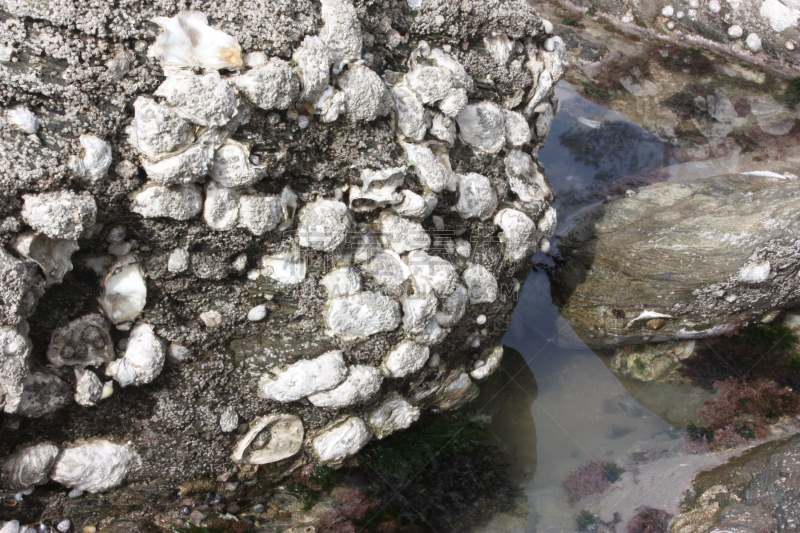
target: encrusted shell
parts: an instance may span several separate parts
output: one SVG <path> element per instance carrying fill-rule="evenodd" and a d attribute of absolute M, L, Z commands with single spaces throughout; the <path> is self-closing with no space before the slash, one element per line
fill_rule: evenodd
<path fill-rule="evenodd" d="M 328 301 L 325 311 L 325 319 L 327 327 L 336 335 L 347 338 L 367 337 L 378 333 L 392 331 L 399 326 L 401 319 L 400 306 L 396 301 L 381 293 L 364 291 L 351 295 L 334 298 Z"/>
<path fill-rule="evenodd" d="M 63 190 L 54 192 L 23 195 L 23 206 L 21 214 L 24 221 L 35 230 L 52 238 L 74 240 L 80 238 L 86 232 L 94 227 L 97 209 L 94 198 L 87 192 L 77 194 L 69 190 Z"/>
<path fill-rule="evenodd" d="M 67 365 L 83 368 L 90 366 L 97 366 L 114 361 L 114 348 L 108 325 L 104 318 L 99 314 L 93 313 L 72 321 L 64 327 L 54 330 L 47 351 L 47 357 L 50 364 L 57 368 Z"/>
<path fill-rule="evenodd" d="M 489 218 L 494 212 L 497 207 L 497 195 L 492 185 L 490 180 L 486 177 L 476 173 L 471 173 L 464 175 L 458 175 L 458 189 L 459 197 L 454 209 L 464 219 L 476 218 L 482 220 Z"/>
<path fill-rule="evenodd" d="M 146 218 L 155 218 L 164 217 L 182 221 L 190 219 L 200 213 L 203 207 L 203 196 L 197 187 L 193 185 L 182 185 L 169 187 L 155 184 L 146 184 L 141 191 L 134 193 L 132 210 Z"/>
<path fill-rule="evenodd" d="M 113 378 L 123 387 L 130 385 L 138 386 L 149 383 L 159 375 L 163 367 L 166 355 L 166 347 L 163 342 L 154 332 L 150 325 L 143 323 L 139 323 L 131 331 L 124 355 L 106 367 L 106 375 Z"/>
<path fill-rule="evenodd" d="M 300 418 L 290 414 L 274 414 L 256 418 L 250 422 L 249 429 L 237 442 L 231 455 L 231 460 L 235 463 L 256 465 L 273 463 L 291 457 L 299 452 L 302 446 L 304 434 L 304 428 Z"/>
<path fill-rule="evenodd" d="M 467 290 L 469 298 L 471 304 L 487 303 L 491 303 L 495 301 L 499 294 L 499 290 L 497 282 L 491 272 L 482 265 L 476 264 L 472 264 L 461 274 L 467 286 Z"/>
<path fill-rule="evenodd" d="M 299 220 L 297 233 L 299 244 L 305 247 L 310 247 L 320 251 L 331 252 L 335 250 L 344 242 L 347 235 L 354 225 L 352 217 L 344 203 L 334 200 L 319 200 L 302 208 L 299 213 Z"/>
<path fill-rule="evenodd" d="M 193 139 L 192 126 L 187 122 L 176 112 L 169 107 L 158 103 L 150 98 L 139 96 L 134 103 L 135 114 L 131 131 L 131 140 L 136 147 L 147 156 L 155 158 L 162 154 L 179 150 L 189 144 Z"/>
<path fill-rule="evenodd" d="M 272 196 L 241 195 L 239 198 L 239 205 L 238 209 L 239 217 L 239 224 L 245 227 L 252 233 L 256 235 L 261 235 L 276 228 L 281 221 L 283 214 L 283 207 L 280 196 Z"/>
<path fill-rule="evenodd" d="M 201 143 L 190 146 L 183 151 L 155 162 L 143 158 L 141 163 L 150 181 L 161 185 L 169 185 L 186 184 L 199 181 L 209 172 L 215 151 L 214 144 Z"/>
<path fill-rule="evenodd" d="M 222 231 L 233 229 L 237 224 L 239 217 L 239 194 L 232 188 L 222 186 L 214 181 L 209 181 L 206 187 L 206 195 L 204 205 L 203 217 L 207 225 L 213 229 Z"/>
<path fill-rule="evenodd" d="M 362 187 L 351 186 L 349 194 L 349 201 L 350 207 L 353 211 L 362 212 L 370 211 L 391 204 L 396 204 L 402 201 L 402 195 L 395 190 L 403 184 L 406 167 L 384 169 L 377 171 L 366 169 L 361 170 Z"/>
<path fill-rule="evenodd" d="M 203 75 L 196 75 L 189 71 L 180 71 L 169 75 L 154 93 L 156 96 L 163 97 L 168 105 L 172 107 L 183 118 L 195 124 L 203 126 L 221 126 L 226 124 L 233 116 L 237 108 L 235 93 L 231 86 L 215 72 L 209 72 Z"/>
<path fill-rule="evenodd" d="M 35 445 L 22 447 L 0 461 L 0 489 L 15 492 L 29 489 L 44 481 L 47 477 L 60 451 L 56 445 L 49 443 L 41 443 Z"/>
<path fill-rule="evenodd" d="M 225 187 L 241 187 L 253 185 L 262 179 L 268 172 L 268 167 L 253 165 L 250 161 L 250 151 L 244 144 L 229 139 L 220 147 L 216 150 L 209 174 L 213 180 Z"/>
<path fill-rule="evenodd" d="M 447 260 L 437 256 L 433 256 L 421 251 L 411 251 L 406 258 L 417 290 L 424 293 L 433 292 L 440 297 L 449 296 L 456 288 L 458 280 L 458 274 L 454 266 Z"/>
<path fill-rule="evenodd" d="M 300 46 L 294 52 L 293 59 L 296 63 L 302 84 L 302 89 L 300 95 L 300 101 L 314 101 L 329 86 L 330 76 L 330 67 L 332 60 L 328 47 L 319 36 L 306 36 Z"/>
<path fill-rule="evenodd" d="M 294 69 L 285 61 L 273 57 L 264 65 L 248 71 L 241 75 L 230 78 L 230 83 L 254 105 L 264 110 L 277 109 L 287 109 L 298 96 L 300 91 L 300 82 Z"/>
<path fill-rule="evenodd" d="M 115 444 L 105 439 L 90 439 L 65 448 L 59 456 L 50 473 L 50 477 L 55 481 L 74 489 L 86 492 L 95 493 L 102 492 L 119 485 L 123 482 L 129 471 L 133 460 L 133 455 L 128 446 Z"/>
<path fill-rule="evenodd" d="M 338 64 L 344 61 L 355 61 L 361 59 L 362 43 L 361 24 L 357 16 L 356 8 L 347 0 L 322 0 L 321 15 L 324 25 L 320 32 L 320 37 L 327 46 L 330 52 L 332 63 Z"/>
<path fill-rule="evenodd" d="M 382 238 L 387 246 L 393 251 L 400 254 L 413 250 L 427 249 L 431 243 L 430 237 L 421 224 L 406 219 L 389 210 L 383 210 L 379 216 Z"/>
<path fill-rule="evenodd" d="M 44 274 L 48 286 L 61 282 L 63 278 L 73 267 L 71 259 L 73 253 L 79 249 L 77 241 L 72 239 L 53 239 L 45 235 L 31 231 L 19 234 L 14 242 L 14 249 L 24 257 L 37 263 Z"/>
<path fill-rule="evenodd" d="M 502 110 L 496 103 L 484 101 L 479 103 L 467 105 L 456 118 L 461 138 L 465 143 L 478 151 L 493 154 L 499 152 L 505 144 L 506 137 L 504 115 Z"/>
<path fill-rule="evenodd" d="M 113 324 L 118 324 L 135 320 L 144 308 L 146 302 L 147 290 L 144 273 L 137 260 L 133 255 L 121 257 L 110 270 L 104 281 L 104 291 L 100 301 L 101 307 Z"/>
<path fill-rule="evenodd" d="M 391 98 L 388 88 L 378 74 L 364 65 L 352 64 L 345 73 L 338 78 L 338 83 L 345 96 L 345 108 L 349 119 L 357 121 L 361 120 L 369 121 L 388 114 L 391 108 Z"/>
<path fill-rule="evenodd" d="M 350 417 L 340 422 L 329 425 L 313 439 L 311 444 L 315 458 L 322 463 L 337 464 L 354 455 L 364 447 L 372 438 L 371 428 L 359 417 Z"/>
<path fill-rule="evenodd" d="M 385 356 L 381 365 L 381 369 L 386 376 L 390 378 L 401 378 L 416 372 L 422 368 L 429 358 L 430 352 L 428 347 L 409 340 L 405 340 L 400 343 Z"/>
<path fill-rule="evenodd" d="M 421 411 L 418 407 L 413 406 L 407 401 L 396 393 L 392 393 L 381 403 L 367 414 L 367 422 L 372 428 L 377 438 L 381 439 L 401 429 L 406 429 L 419 419 Z"/>
<path fill-rule="evenodd" d="M 274 368 L 262 376 L 258 386 L 258 393 L 260 397 L 283 402 L 289 402 L 298 400 L 311 394 L 332 389 L 344 381 L 348 373 L 344 363 L 342 352 L 338 350 L 333 350 L 313 359 L 305 359 L 283 368 Z"/>
<path fill-rule="evenodd" d="M 397 287 L 410 277 L 411 273 L 408 267 L 398 254 L 390 250 L 385 250 L 374 255 L 371 261 L 362 266 L 362 269 L 380 284 L 389 287 Z"/>
<path fill-rule="evenodd" d="M 152 20 L 161 27 L 163 31 L 148 51 L 148 55 L 159 59 L 163 67 L 193 67 L 197 66 L 208 69 L 226 69 L 243 67 L 241 48 L 235 38 L 208 25 L 206 15 L 197 11 L 180 11 L 175 17 L 157 17 Z"/>
<path fill-rule="evenodd" d="M 349 375 L 341 384 L 330 390 L 317 393 L 309 396 L 309 401 L 317 407 L 338 409 L 369 401 L 379 392 L 382 383 L 383 377 L 378 369 L 368 365 L 356 365 L 349 368 Z"/>

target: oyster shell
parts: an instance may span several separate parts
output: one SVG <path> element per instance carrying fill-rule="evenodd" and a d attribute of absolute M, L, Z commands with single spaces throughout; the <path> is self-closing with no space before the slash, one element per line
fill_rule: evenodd
<path fill-rule="evenodd" d="M 57 368 L 67 365 L 82 368 L 89 366 L 97 366 L 114 361 L 114 348 L 107 321 L 99 314 L 93 313 L 72 321 L 64 327 L 56 329 L 52 334 L 47 351 L 47 358 L 51 365 Z"/>
<path fill-rule="evenodd" d="M 164 30 L 156 39 L 155 43 L 148 49 L 148 56 L 157 58 L 165 70 L 177 68 L 197 66 L 208 69 L 218 69 L 241 68 L 243 64 L 240 47 L 236 39 L 220 30 L 208 26 L 207 17 L 202 12 L 183 10 L 173 17 L 157 17 L 152 20 Z"/>
<path fill-rule="evenodd" d="M 249 429 L 237 442 L 231 455 L 231 459 L 234 463 L 256 465 L 273 463 L 291 457 L 299 452 L 302 446 L 304 434 L 304 429 L 301 419 L 295 415 L 285 414 L 274 414 L 256 418 L 250 422 Z"/>
<path fill-rule="evenodd" d="M 102 309 L 113 324 L 118 324 L 135 320 L 144 308 L 146 301 L 147 289 L 144 277 L 144 273 L 137 260 L 133 255 L 128 255 L 119 259 L 110 270 L 103 283 L 104 291 L 100 299 Z"/>

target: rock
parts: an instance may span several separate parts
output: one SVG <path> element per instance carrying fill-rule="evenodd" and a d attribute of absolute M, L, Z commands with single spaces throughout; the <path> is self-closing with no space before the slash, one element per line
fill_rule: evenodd
<path fill-rule="evenodd" d="M 337 464 L 352 456 L 362 449 L 372 439 L 372 432 L 369 426 L 362 420 L 356 417 L 350 417 L 341 422 L 328 426 L 317 436 L 312 441 L 312 448 L 316 459 L 321 462 L 329 464 Z"/>
<path fill-rule="evenodd" d="M 86 492 L 95 493 L 102 492 L 120 485 L 126 477 L 130 469 L 133 455 L 128 446 L 115 444 L 105 439 L 91 439 L 87 441 L 78 442 L 65 448 L 61 453 L 52 468 L 50 476 L 53 480 L 66 486 Z"/>
<path fill-rule="evenodd" d="M 313 394 L 308 397 L 312 404 L 318 407 L 337 409 L 368 401 L 375 396 L 380 389 L 383 378 L 379 370 L 373 367 L 362 365 L 356 365 L 349 368 L 349 373 L 346 379 L 341 384 L 330 390 Z"/>
<path fill-rule="evenodd" d="M 403 398 L 394 392 L 385 400 L 372 410 L 367 417 L 367 421 L 378 439 L 382 439 L 387 436 L 399 430 L 406 429 L 419 419 L 420 415 L 420 409 L 410 404 Z"/>
<path fill-rule="evenodd" d="M 103 398 L 104 385 L 95 373 L 89 370 L 75 368 L 74 370 L 76 378 L 76 389 L 74 397 L 75 402 L 84 407 L 90 407 L 96 405 L 97 402 Z"/>
<path fill-rule="evenodd" d="M 94 227 L 97 209 L 95 201 L 91 194 L 87 193 L 77 194 L 71 191 L 54 192 L 23 196 L 24 202 L 22 213 L 23 220 L 35 230 L 46 235 L 51 238 L 73 240 L 80 238 Z"/>
<path fill-rule="evenodd" d="M 247 319 L 252 322 L 257 322 L 263 320 L 267 315 L 267 310 L 266 306 L 262 304 L 254 307 L 249 310 L 247 314 Z"/>
<path fill-rule="evenodd" d="M 332 389 L 344 381 L 349 373 L 343 362 L 342 352 L 337 350 L 325 353 L 314 359 L 308 360 L 302 360 L 283 369 L 273 369 L 262 377 L 259 383 L 259 396 L 268 398 L 282 402 L 291 402 L 315 393 Z"/>
<path fill-rule="evenodd" d="M 113 378 L 123 387 L 130 385 L 138 386 L 149 383 L 159 375 L 163 367 L 166 355 L 166 348 L 162 340 L 156 335 L 150 325 L 143 323 L 139 323 L 131 331 L 126 350 L 121 358 L 108 365 L 106 375 Z"/>
<path fill-rule="evenodd" d="M 69 386 L 57 376 L 48 372 L 40 371 L 28 373 L 23 382 L 23 391 L 17 411 L 18 414 L 31 418 L 39 418 L 55 412 L 71 402 L 72 394 Z"/>
<path fill-rule="evenodd" d="M 553 295 L 564 316 L 571 320 L 580 336 L 591 346 L 618 346 L 623 344 L 696 338 L 723 333 L 758 319 L 774 310 L 791 308 L 798 303 L 793 288 L 798 282 L 789 274 L 797 260 L 791 244 L 794 233 L 794 181 L 780 177 L 727 175 L 695 182 L 658 184 L 641 189 L 635 196 L 590 209 L 578 217 L 575 227 L 567 233 L 560 246 L 565 262 L 553 277 Z M 763 213 L 769 213 L 769 223 L 762 222 Z M 740 201 L 744 194 L 749 199 L 745 204 Z"/>
<path fill-rule="evenodd" d="M 49 473 L 60 451 L 58 447 L 50 443 L 41 443 L 34 445 L 22 447 L 10 455 L 0 460 L 0 488 L 7 491 L 20 492 L 31 488 L 46 480 Z"/>
<path fill-rule="evenodd" d="M 224 433 L 228 433 L 233 431 L 238 428 L 238 423 L 239 417 L 234 408 L 230 406 L 227 406 L 220 416 L 219 422 L 220 428 Z"/>
<path fill-rule="evenodd" d="M 281 414 L 259 417 L 250 422 L 249 431 L 238 440 L 230 459 L 235 463 L 256 465 L 272 463 L 286 459 L 298 453 L 302 446 L 304 434 L 304 428 L 299 416 Z"/>
<path fill-rule="evenodd" d="M 178 248 L 170 253 L 167 266 L 169 271 L 175 273 L 180 273 L 186 271 L 190 265 L 190 254 L 186 250 Z"/>

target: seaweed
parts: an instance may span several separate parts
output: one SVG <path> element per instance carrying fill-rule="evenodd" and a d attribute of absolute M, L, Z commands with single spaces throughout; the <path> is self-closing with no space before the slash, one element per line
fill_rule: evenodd
<path fill-rule="evenodd" d="M 621 477 L 625 470 L 610 462 L 590 460 L 582 466 L 568 473 L 562 485 L 568 494 L 570 503 L 574 503 L 586 497 L 602 493 Z"/>
<path fill-rule="evenodd" d="M 669 522 L 673 515 L 663 510 L 643 506 L 638 509 L 637 514 L 629 521 L 626 527 L 626 533 L 668 533 L 669 529 Z"/>
<path fill-rule="evenodd" d="M 581 510 L 579 514 L 575 518 L 576 525 L 577 531 L 593 531 L 596 527 L 597 523 L 595 518 L 593 514 L 585 510 Z"/>

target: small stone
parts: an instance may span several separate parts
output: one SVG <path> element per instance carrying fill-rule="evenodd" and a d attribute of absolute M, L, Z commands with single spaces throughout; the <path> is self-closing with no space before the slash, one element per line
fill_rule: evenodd
<path fill-rule="evenodd" d="M 552 22 L 546 19 L 542 19 L 543 27 L 546 34 L 552 34 L 554 28 Z"/>
<path fill-rule="evenodd" d="M 476 322 L 478 325 L 482 325 L 486 323 L 487 319 L 485 315 L 480 315 L 476 318 Z"/>
<path fill-rule="evenodd" d="M 667 28 L 670 30 L 674 30 L 675 26 L 675 24 L 673 21 L 669 21 L 667 24 Z"/>
<path fill-rule="evenodd" d="M 733 39 L 737 39 L 741 38 L 743 34 L 743 30 L 741 26 L 737 25 L 732 25 L 734 26 L 729 27 L 727 31 L 729 37 Z"/>
<path fill-rule="evenodd" d="M 167 269 L 173 273 L 178 273 L 186 271 L 190 265 L 190 254 L 185 249 L 174 249 L 171 253 L 168 259 Z"/>
<path fill-rule="evenodd" d="M 234 431 L 238 426 L 238 422 L 239 418 L 234 407 L 228 406 L 223 412 L 220 416 L 219 425 L 220 423 L 220 428 L 224 433 L 228 433 Z"/>
<path fill-rule="evenodd" d="M 81 497 L 84 493 L 83 491 L 77 489 L 73 489 L 69 491 L 68 496 L 70 498 L 77 498 Z"/>
<path fill-rule="evenodd" d="M 670 5 L 666 5 L 661 11 L 662 16 L 667 17 L 667 18 L 672 17 L 674 13 L 674 7 Z"/>
<path fill-rule="evenodd" d="M 64 519 L 57 524 L 56 529 L 61 533 L 66 533 L 72 530 L 72 522 L 68 519 Z"/>
<path fill-rule="evenodd" d="M 715 14 L 719 13 L 721 10 L 721 5 L 719 1 L 720 0 L 710 0 L 708 4 L 708 7 L 711 12 Z"/>
<path fill-rule="evenodd" d="M 248 311 L 247 319 L 252 322 L 256 322 L 264 319 L 267 315 L 267 310 L 266 306 L 262 304 L 254 307 Z"/>
<path fill-rule="evenodd" d="M 791 40 L 787 40 L 784 45 L 787 51 L 794 51 L 796 48 L 796 44 L 795 42 Z"/>
<path fill-rule="evenodd" d="M 680 20 L 684 18 L 685 16 L 685 12 L 681 11 L 678 11 L 675 16 L 676 16 L 676 18 Z"/>
<path fill-rule="evenodd" d="M 207 327 L 212 328 L 217 327 L 222 324 L 223 319 L 222 314 L 215 310 L 210 310 L 204 312 L 200 314 L 200 318 Z"/>
<path fill-rule="evenodd" d="M 759 53 L 762 49 L 762 40 L 758 35 L 754 33 L 750 33 L 746 39 L 746 44 L 750 51 L 754 53 Z"/>
<path fill-rule="evenodd" d="M 173 343 L 169 347 L 167 351 L 167 357 L 171 362 L 176 363 L 182 363 L 188 358 L 191 353 L 189 349 L 182 345 Z"/>
<path fill-rule="evenodd" d="M 83 529 L 83 533 L 96 533 L 97 530 L 95 526 L 90 526 L 85 526 Z"/>

